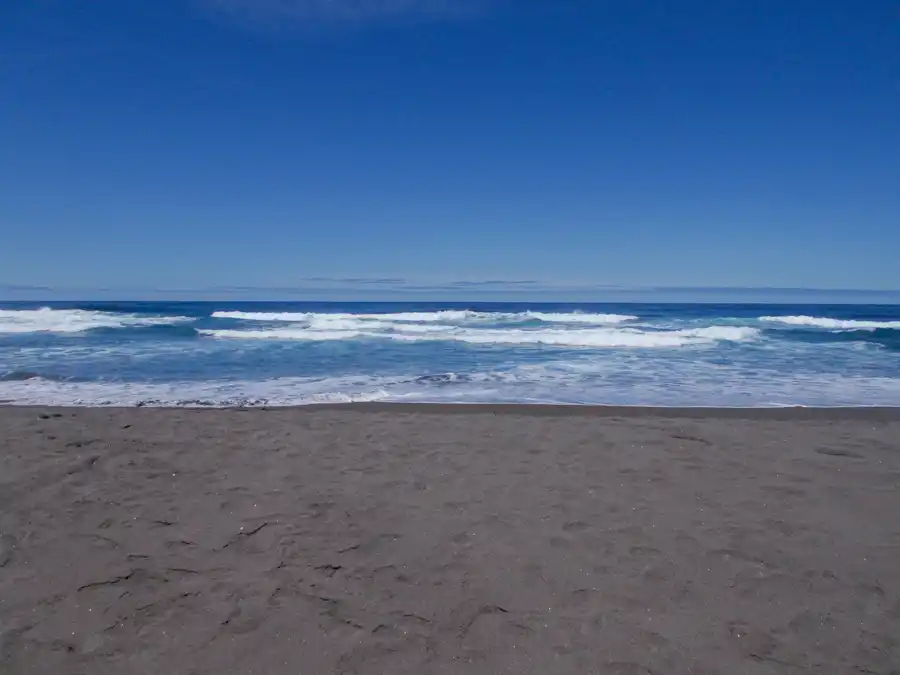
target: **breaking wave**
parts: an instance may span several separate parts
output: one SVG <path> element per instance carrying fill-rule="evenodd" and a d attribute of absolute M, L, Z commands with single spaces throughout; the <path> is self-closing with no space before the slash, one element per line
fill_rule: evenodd
<path fill-rule="evenodd" d="M 79 333 L 99 329 L 168 325 L 191 321 L 191 317 L 161 317 L 136 314 L 127 314 L 76 309 L 60 309 L 42 308 L 21 310 L 0 310 L 0 333 Z"/>
<path fill-rule="evenodd" d="M 719 326 L 691 329 L 650 331 L 646 330 L 611 328 L 530 330 L 524 329 L 477 329 L 448 326 L 417 326 L 401 327 L 394 325 L 384 332 L 365 331 L 354 325 L 345 330 L 321 330 L 298 327 L 289 327 L 264 330 L 200 330 L 201 334 L 216 338 L 326 341 L 360 338 L 385 339 L 409 342 L 428 341 L 452 341 L 488 345 L 523 345 L 607 348 L 621 347 L 632 348 L 659 348 L 711 344 L 721 341 L 739 342 L 757 339 L 760 331 L 749 327 Z"/>
<path fill-rule="evenodd" d="M 612 324 L 617 324 L 637 320 L 638 316 L 630 315 L 587 313 L 572 312 L 574 313 L 550 313 L 529 311 L 522 314 L 526 317 L 544 322 L 563 323 Z"/>
<path fill-rule="evenodd" d="M 88 406 L 252 407 L 381 401 L 411 402 L 480 403 L 502 402 L 677 406 L 896 405 L 900 402 L 900 379 L 887 377 L 836 376 L 832 374 L 792 374 L 733 366 L 714 366 L 689 359 L 679 360 L 662 369 L 650 359 L 636 358 L 613 362 L 603 359 L 573 362 L 567 360 L 470 373 L 444 372 L 387 376 L 367 375 L 317 378 L 290 377 L 256 380 L 150 383 L 57 381 L 41 377 L 0 382 L 0 397 L 21 404 Z M 622 386 L 622 378 L 627 378 L 628 386 Z"/>
<path fill-rule="evenodd" d="M 442 310 L 444 311 L 426 312 L 373 313 L 363 314 L 341 313 L 285 312 L 261 312 L 217 311 L 212 313 L 212 318 L 248 321 L 283 322 L 292 323 L 296 322 L 379 321 L 385 322 L 422 323 L 434 322 L 453 323 L 476 321 L 536 321 L 558 323 L 616 324 L 638 319 L 638 317 L 631 315 L 574 312 L 568 313 L 553 313 L 529 311 L 512 313 L 475 311 L 469 310 Z"/>
<path fill-rule="evenodd" d="M 71 382 L 78 381 L 78 378 L 42 372 L 26 370 L 13 370 L 0 375 L 0 382 L 25 382 L 35 380 L 42 380 L 50 382 Z"/>
<path fill-rule="evenodd" d="M 335 331 L 304 329 L 287 329 L 255 330 L 203 330 L 197 331 L 202 335 L 218 338 L 233 339 L 257 339 L 290 340 L 323 341 L 350 339 L 362 336 L 361 332 L 348 330 L 340 331 Z"/>
<path fill-rule="evenodd" d="M 320 319 L 345 320 L 349 319 L 362 320 L 374 320 L 412 322 L 444 321 L 448 322 L 475 319 L 494 319 L 498 315 L 490 313 L 461 310 L 447 310 L 432 312 L 412 312 L 373 314 L 297 312 L 280 312 L 274 313 L 264 312 L 218 311 L 212 313 L 212 318 L 233 319 L 248 321 L 288 322 L 306 322 Z"/>
<path fill-rule="evenodd" d="M 363 401 L 586 403 L 665 405 L 900 405 L 900 307 L 874 306 L 774 305 L 766 309 L 751 305 L 534 304 L 498 303 L 442 306 L 430 303 L 299 303 L 121 302 L 114 303 L 25 305 L 11 303 L 0 307 L 0 402 L 83 405 L 250 406 Z"/>
<path fill-rule="evenodd" d="M 835 330 L 865 330 L 888 329 L 900 329 L 900 321 L 879 321 L 859 320 L 837 319 L 825 317 L 801 316 L 763 316 L 758 319 L 763 322 L 776 323 L 793 326 L 804 326 Z"/>

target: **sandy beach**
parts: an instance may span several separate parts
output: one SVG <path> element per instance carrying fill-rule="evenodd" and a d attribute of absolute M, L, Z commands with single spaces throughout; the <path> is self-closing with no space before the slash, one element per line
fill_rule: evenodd
<path fill-rule="evenodd" d="M 754 675 L 790 673 L 898 675 L 900 669 L 900 411 L 888 409 L 691 410 L 533 407 L 360 405 L 252 410 L 0 408 L 0 673 L 62 675 L 367 674 Z"/>

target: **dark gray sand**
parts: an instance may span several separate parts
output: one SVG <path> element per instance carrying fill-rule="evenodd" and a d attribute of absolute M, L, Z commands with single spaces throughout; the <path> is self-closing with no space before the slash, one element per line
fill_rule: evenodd
<path fill-rule="evenodd" d="M 99 675 L 261 674 L 569 674 L 629 675 L 900 674 L 900 412 L 887 410 L 668 411 L 579 408 L 351 406 L 309 409 L 251 410 L 63 409 L 0 408 L 0 672 Z"/>

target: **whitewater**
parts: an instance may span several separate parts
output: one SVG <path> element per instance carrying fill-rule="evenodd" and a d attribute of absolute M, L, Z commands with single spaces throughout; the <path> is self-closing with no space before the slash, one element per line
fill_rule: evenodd
<path fill-rule="evenodd" d="M 101 405 L 267 406 L 360 401 L 404 401 L 461 403 L 500 402 L 685 406 L 900 405 L 900 308 L 895 306 L 755 305 L 615 305 L 583 304 L 269 303 L 119 302 L 0 304 L 0 401 L 12 404 Z"/>

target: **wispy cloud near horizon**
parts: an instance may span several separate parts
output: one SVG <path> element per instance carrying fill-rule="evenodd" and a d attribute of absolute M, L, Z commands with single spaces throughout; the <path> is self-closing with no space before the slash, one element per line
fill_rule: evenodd
<path fill-rule="evenodd" d="M 105 300 L 129 299 L 266 301 L 271 300 L 314 301 L 430 301 L 477 302 L 481 301 L 558 302 L 706 302 L 853 303 L 894 304 L 900 301 L 900 289 L 826 289 L 758 287 L 634 287 L 584 283 L 553 283 L 530 280 L 465 280 L 425 282 L 405 279 L 376 278 L 309 277 L 288 285 L 219 285 L 163 288 L 150 286 L 112 287 L 58 287 L 43 285 L 0 283 L 0 301 Z"/>
<path fill-rule="evenodd" d="M 413 20 L 418 21 L 453 20 L 472 16 L 479 13 L 497 0 L 198 0 L 202 6 L 235 19 L 261 24 L 284 26 L 301 26 L 315 24 L 363 24 Z"/>

